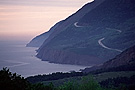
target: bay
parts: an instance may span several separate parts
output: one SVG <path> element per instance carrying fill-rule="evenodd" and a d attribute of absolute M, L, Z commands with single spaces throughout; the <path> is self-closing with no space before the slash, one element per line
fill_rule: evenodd
<path fill-rule="evenodd" d="M 84 66 L 70 65 L 60 64 L 48 63 L 50 62 L 40 60 L 39 58 L 35 57 L 36 53 L 35 49 L 36 50 L 39 48 L 31 47 L 25 47 L 25 46 L 27 43 L 27 41 L 0 41 L 0 69 L 3 69 L 1 68 L 6 67 L 10 69 L 10 71 L 15 72 L 18 74 L 24 76 L 22 77 L 34 76 L 32 75 L 47 74 L 57 72 L 63 72 L 76 71 L 80 71 L 78 70 L 83 69 L 86 67 Z"/>

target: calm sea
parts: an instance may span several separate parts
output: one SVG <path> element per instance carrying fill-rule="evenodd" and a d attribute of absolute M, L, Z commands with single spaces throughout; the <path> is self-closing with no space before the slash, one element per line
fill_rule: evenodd
<path fill-rule="evenodd" d="M 21 41 L 22 42 L 18 41 L 14 42 L 8 41 L 0 41 L 0 69 L 3 69 L 1 68 L 6 67 L 10 69 L 10 71 L 15 72 L 18 74 L 24 76 L 22 77 L 26 77 L 40 74 L 47 74 L 55 72 L 67 72 L 75 70 L 73 71 L 80 71 L 78 70 L 83 69 L 86 68 L 82 66 L 70 65 L 57 64 L 49 63 L 46 61 L 42 61 L 39 59 L 35 57 L 36 53 L 35 51 L 37 48 L 30 47 L 26 47 L 24 46 L 28 43 L 27 42 Z"/>

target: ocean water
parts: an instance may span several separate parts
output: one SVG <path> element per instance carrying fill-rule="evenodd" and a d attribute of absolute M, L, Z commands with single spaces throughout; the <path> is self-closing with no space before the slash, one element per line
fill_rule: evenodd
<path fill-rule="evenodd" d="M 58 64 L 50 63 L 46 61 L 42 61 L 39 59 L 35 57 L 36 53 L 36 51 L 35 50 L 39 48 L 30 47 L 26 47 L 24 46 L 28 43 L 27 42 L 21 41 L 0 41 L 0 69 L 3 69 L 1 68 L 6 67 L 10 69 L 10 71 L 15 72 L 20 75 L 24 77 L 25 77 L 41 74 L 47 74 L 57 72 L 67 72 L 75 70 L 73 71 L 79 71 L 80 69 L 84 69 L 85 67 L 86 66 L 69 65 L 62 64 Z"/>

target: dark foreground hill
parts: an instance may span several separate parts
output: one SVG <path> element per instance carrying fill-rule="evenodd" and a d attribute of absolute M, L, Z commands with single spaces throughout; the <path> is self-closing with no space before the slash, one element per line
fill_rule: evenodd
<path fill-rule="evenodd" d="M 87 68 L 83 70 L 82 71 L 87 73 L 92 72 L 98 73 L 103 72 L 118 71 L 135 71 L 135 45 L 127 49 L 120 54 L 118 55 L 114 58 L 110 60 L 105 62 L 101 65 L 90 67 L 92 68 Z"/>

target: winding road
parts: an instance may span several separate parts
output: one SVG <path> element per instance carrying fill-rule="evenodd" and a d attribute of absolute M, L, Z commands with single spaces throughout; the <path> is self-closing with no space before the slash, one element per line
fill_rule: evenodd
<path fill-rule="evenodd" d="M 122 50 L 112 48 L 108 47 L 101 42 L 106 38 L 102 38 L 98 40 L 99 45 L 104 48 L 109 50 L 113 50 L 118 52 L 122 52 Z M 74 25 L 74 26 L 78 28 L 79 27 L 84 27 L 82 26 L 77 25 L 78 22 L 75 22 Z M 120 33 L 123 31 L 116 29 L 112 29 Z M 107 28 L 105 29 L 109 29 L 111 28 Z"/>
<path fill-rule="evenodd" d="M 114 30 L 120 33 L 123 32 L 121 30 L 117 29 L 105 28 L 109 30 Z"/>
<path fill-rule="evenodd" d="M 122 52 L 122 50 L 110 48 L 104 45 L 102 42 L 105 38 L 102 38 L 98 40 L 99 45 L 106 49 L 110 50 L 119 51 L 117 52 Z M 120 33 L 123 31 L 116 29 L 112 29 Z M 109 29 L 111 28 L 107 28 L 105 29 Z"/>

